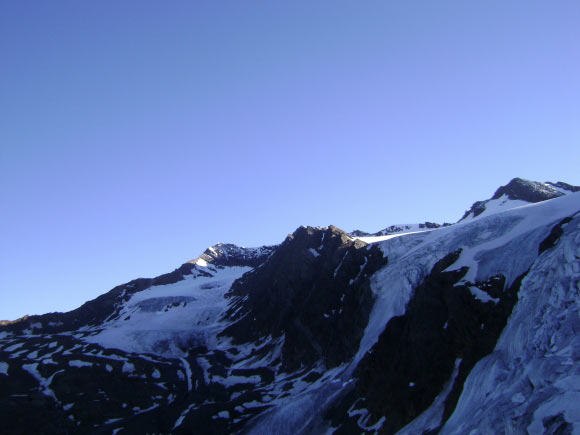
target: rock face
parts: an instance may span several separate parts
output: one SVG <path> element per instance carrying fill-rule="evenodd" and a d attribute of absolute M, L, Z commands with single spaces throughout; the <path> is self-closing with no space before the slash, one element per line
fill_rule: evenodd
<path fill-rule="evenodd" d="M 256 248 L 247 248 L 239 247 L 233 244 L 227 244 L 221 243 L 208 248 L 201 256 L 189 263 L 196 264 L 201 261 L 219 266 L 245 266 L 256 267 L 265 261 L 268 256 L 272 254 L 276 247 L 274 246 L 264 246 Z"/>
<path fill-rule="evenodd" d="M 578 283 L 580 279 L 580 193 L 566 183 L 536 183 L 514 179 L 481 205 L 483 211 L 476 216 L 473 207 L 461 225 L 420 224 L 387 227 L 384 234 L 347 233 L 335 227 L 300 227 L 279 245 L 251 249 L 221 243 L 170 273 L 151 279 L 140 278 L 118 287 L 71 312 L 26 317 L 0 326 L 0 433 L 198 433 L 205 434 L 238 433 L 278 434 L 319 433 L 489 433 L 575 433 L 580 427 L 576 404 L 580 399 L 580 356 Z"/>
<path fill-rule="evenodd" d="M 551 182 L 550 182 L 545 183 L 548 184 L 554 187 L 555 188 L 569 192 L 579 192 L 580 190 L 580 186 L 574 186 L 564 182 L 559 181 L 555 183 Z"/>
<path fill-rule="evenodd" d="M 321 360 L 330 367 L 334 367 L 354 355 L 367 322 L 373 299 L 368 277 L 386 263 L 378 247 L 367 248 L 366 244 L 352 239 L 340 229 L 331 226 L 326 229 L 300 227 L 282 243 L 266 264 L 245 275 L 242 279 L 235 282 L 230 293 L 235 299 L 228 313 L 228 318 L 235 321 L 223 331 L 222 335 L 233 337 L 235 343 L 254 341 L 264 337 L 285 338 L 281 356 L 284 370 L 295 370 L 302 365 L 309 365 Z"/>
<path fill-rule="evenodd" d="M 514 178 L 506 185 L 499 188 L 494 194 L 491 199 L 497 199 L 506 194 L 508 198 L 512 200 L 521 200 L 532 203 L 535 203 L 558 197 L 564 195 L 564 194 L 557 190 L 547 183 L 540 183 L 526 180 L 519 178 Z"/>

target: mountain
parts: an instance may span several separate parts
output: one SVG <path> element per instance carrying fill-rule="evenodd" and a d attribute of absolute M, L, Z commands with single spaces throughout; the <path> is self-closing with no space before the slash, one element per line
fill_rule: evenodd
<path fill-rule="evenodd" d="M 0 433 L 253 433 L 260 434 L 443 433 L 575 433 L 580 431 L 580 333 L 580 188 L 562 183 L 538 183 L 515 178 L 486 201 L 477 202 L 456 225 L 394 225 L 376 234 L 347 233 L 335 227 L 300 227 L 276 246 L 249 248 L 220 243 L 172 272 L 153 279 L 138 279 L 124 284 L 70 312 L 31 316 L 0 326 Z"/>
<path fill-rule="evenodd" d="M 559 182 L 555 183 L 551 182 L 540 183 L 519 178 L 514 178 L 508 184 L 497 189 L 493 196 L 489 200 L 475 202 L 470 209 L 466 211 L 464 215 L 459 222 L 485 216 L 525 205 L 544 201 L 580 191 L 580 186 L 573 186 L 563 182 Z"/>

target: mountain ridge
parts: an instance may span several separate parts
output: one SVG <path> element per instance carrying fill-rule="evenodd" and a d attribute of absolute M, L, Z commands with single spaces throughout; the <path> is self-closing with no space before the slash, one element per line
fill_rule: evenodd
<path fill-rule="evenodd" d="M 0 419 L 7 422 L 6 433 L 133 433 L 137 432 L 206 433 L 463 433 L 476 429 L 491 432 L 518 430 L 572 431 L 580 428 L 580 420 L 568 405 L 579 385 L 580 342 L 574 334 L 580 309 L 573 286 L 580 280 L 580 189 L 560 182 L 549 185 L 568 192 L 532 204 L 511 191 L 513 179 L 495 199 L 486 200 L 484 212 L 449 226 L 423 225 L 365 237 L 333 227 L 300 227 L 279 245 L 246 249 L 221 242 L 168 274 L 153 278 L 132 280 L 69 312 L 32 316 L 0 327 Z M 504 394 L 498 380 L 473 381 L 487 376 L 481 365 L 515 379 Z M 522 189 L 543 194 L 545 183 L 515 181 Z M 526 373 L 536 373 L 531 390 L 524 381 Z M 512 194 L 502 208 L 492 202 Z M 511 320 L 514 315 L 527 329 L 523 331 Z M 501 415 L 512 414 L 511 430 Z M 489 395 L 476 393 L 478 382 Z M 516 342 L 521 335 L 530 348 Z M 546 361 L 542 352 L 553 355 Z"/>

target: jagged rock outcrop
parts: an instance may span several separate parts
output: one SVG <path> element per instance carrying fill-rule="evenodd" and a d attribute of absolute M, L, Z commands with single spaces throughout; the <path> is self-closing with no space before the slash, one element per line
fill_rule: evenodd
<path fill-rule="evenodd" d="M 558 197 L 564 195 L 564 194 L 550 186 L 548 183 L 543 183 L 535 182 L 518 178 L 513 178 L 508 184 L 497 189 L 491 199 L 497 199 L 504 195 L 505 195 L 512 200 L 521 200 L 532 203 L 535 203 Z"/>
<path fill-rule="evenodd" d="M 561 182 L 554 183 L 550 182 L 541 183 L 520 178 L 514 178 L 507 184 L 498 188 L 490 199 L 481 201 L 476 201 L 463 215 L 459 222 L 482 215 L 489 207 L 494 207 L 505 210 L 527 203 L 536 203 L 559 197 L 568 194 L 580 191 L 580 186 L 573 186 L 569 184 Z"/>
<path fill-rule="evenodd" d="M 273 252 L 277 246 L 263 246 L 255 248 L 246 248 L 231 244 L 218 243 L 218 244 L 208 248 L 201 256 L 189 262 L 197 265 L 200 261 L 218 266 L 245 266 L 256 267 L 265 261 Z"/>
<path fill-rule="evenodd" d="M 235 343 L 247 342 L 270 336 L 274 338 L 284 336 L 282 360 L 285 369 L 291 370 L 322 360 L 331 367 L 343 362 L 354 354 L 368 320 L 368 314 L 372 305 L 372 296 L 368 277 L 385 264 L 382 253 L 375 246 L 368 249 L 365 243 L 352 239 L 343 231 L 333 226 L 323 229 L 300 227 L 282 243 L 265 264 L 235 282 L 230 293 L 235 300 L 228 312 L 228 317 L 236 321 L 223 331 L 222 335 L 233 337 Z"/>

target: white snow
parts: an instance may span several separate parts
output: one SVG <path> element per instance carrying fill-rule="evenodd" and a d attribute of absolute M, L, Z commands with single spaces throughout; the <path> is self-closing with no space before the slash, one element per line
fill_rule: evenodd
<path fill-rule="evenodd" d="M 578 423 L 580 420 L 580 409 L 578 405 L 580 402 L 580 392 L 576 391 L 565 391 L 541 404 L 536 410 L 533 415 L 533 421 L 527 428 L 528 433 L 533 434 L 541 434 L 545 433 L 544 420 L 548 418 L 563 414 L 567 422 L 574 422 L 575 434 L 579 433 Z"/>
<path fill-rule="evenodd" d="M 360 415 L 357 421 L 357 425 L 362 429 L 366 431 L 375 431 L 379 429 L 384 423 L 387 417 L 383 416 L 374 424 L 372 425 L 366 425 L 370 417 L 370 414 L 368 410 L 364 408 L 360 409 L 352 409 L 352 406 L 348 413 L 349 417 Z M 353 406 L 353 408 L 356 404 L 356 401 Z"/>
<path fill-rule="evenodd" d="M 181 425 L 183 421 L 187 415 L 190 411 L 192 409 L 196 407 L 196 406 L 195 402 L 194 404 L 190 404 L 181 414 L 174 424 L 172 430 L 174 430 Z"/>
<path fill-rule="evenodd" d="M 274 339 L 272 336 L 263 337 L 261 344 L 253 343 L 249 343 L 235 346 L 238 353 L 234 358 L 235 362 L 231 366 L 232 369 L 237 368 L 255 368 L 268 366 L 275 369 L 276 368 L 271 366 L 274 361 L 280 358 L 285 339 L 285 335 L 283 335 Z M 225 340 L 219 343 L 218 349 L 225 350 L 232 346 L 229 340 Z M 252 355 L 252 353 L 257 353 L 266 347 L 271 349 L 262 356 L 256 354 Z"/>
<path fill-rule="evenodd" d="M 8 375 L 9 364 L 5 362 L 0 361 L 0 374 L 7 375 Z"/>
<path fill-rule="evenodd" d="M 134 364 L 126 361 L 126 362 L 123 363 L 122 370 L 123 373 L 132 373 L 135 371 L 135 367 Z"/>
<path fill-rule="evenodd" d="M 217 376 L 213 376 L 213 381 L 218 382 L 227 387 L 233 386 L 237 384 L 252 383 L 256 384 L 261 382 L 261 377 L 256 375 L 249 376 L 229 375 L 225 378 Z"/>
<path fill-rule="evenodd" d="M 481 301 L 485 303 L 489 302 L 498 303 L 500 299 L 491 297 L 489 294 L 475 286 L 470 286 L 469 288 L 471 293 L 476 299 Z"/>
<path fill-rule="evenodd" d="M 184 358 L 180 358 L 181 361 L 183 365 L 186 375 L 187 383 L 188 387 L 188 391 L 192 391 L 192 373 L 190 365 L 188 361 Z"/>
<path fill-rule="evenodd" d="M 336 276 L 345 259 L 348 254 L 349 251 L 347 250 L 344 255 L 342 259 L 336 268 L 334 272 L 333 277 L 336 278 Z"/>
<path fill-rule="evenodd" d="M 155 409 L 159 407 L 160 406 L 158 403 L 154 403 L 153 405 L 148 408 L 141 410 L 137 407 L 133 408 L 134 411 L 138 411 L 133 415 L 137 415 L 145 413 Z"/>
<path fill-rule="evenodd" d="M 38 358 L 38 352 L 36 351 L 32 351 L 25 357 L 28 359 L 29 359 L 33 360 Z"/>
<path fill-rule="evenodd" d="M 241 406 L 247 409 L 259 407 L 263 407 L 264 405 L 264 403 L 254 400 L 252 401 L 241 404 L 243 405 Z"/>
<path fill-rule="evenodd" d="M 173 284 L 155 286 L 134 294 L 125 302 L 118 319 L 107 322 L 98 334 L 83 338 L 88 342 L 93 342 L 109 348 L 116 348 L 131 352 L 148 353 L 166 356 L 182 357 L 186 355 L 181 347 L 187 347 L 194 343 L 203 344 L 211 348 L 215 345 L 217 333 L 224 327 L 219 320 L 227 308 L 229 301 L 223 297 L 234 281 L 252 268 L 246 267 L 232 267 L 216 268 L 212 266 L 202 269 L 213 276 L 209 277 L 194 275 L 189 275 L 183 280 Z M 168 307 L 162 303 L 158 310 L 154 309 L 164 297 L 170 302 Z M 179 297 L 182 302 L 172 305 Z M 146 303 L 146 310 L 142 309 Z"/>
<path fill-rule="evenodd" d="M 277 399 L 267 404 L 274 407 L 260 417 L 259 431 L 284 434 L 300 433 L 325 405 L 331 401 L 352 378 L 352 374 L 358 363 L 376 342 L 389 320 L 404 313 L 414 288 L 429 274 L 436 263 L 450 253 L 461 249 L 462 253 L 457 262 L 447 269 L 454 270 L 464 266 L 469 267 L 468 275 L 472 274 L 471 285 L 485 281 L 499 273 L 503 273 L 507 278 L 508 285 L 531 266 L 537 258 L 538 246 L 556 223 L 580 210 L 580 194 L 573 194 L 563 197 L 502 212 L 478 219 L 432 230 L 409 233 L 380 242 L 380 248 L 389 260 L 388 265 L 371 276 L 371 288 L 377 297 L 357 353 L 350 363 L 325 372 L 323 377 L 299 391 L 293 390 L 289 399 Z M 445 399 L 456 375 L 455 370 L 450 382 L 422 419 L 421 426 L 436 427 L 440 422 Z M 471 420 L 475 426 L 478 419 L 473 418 L 478 409 L 492 409 L 483 401 L 468 407 L 468 411 L 457 421 Z M 568 356 L 557 356 L 565 367 L 575 367 Z M 505 430 L 493 427 L 475 433 L 500 433 Z M 367 415 L 360 415 L 359 422 L 362 428 L 368 427 Z M 477 379 L 470 388 L 474 391 L 484 381 Z M 515 392 L 508 392 L 509 396 L 505 401 L 513 408 L 511 398 Z M 470 433 L 461 426 L 455 433 Z M 492 384 L 494 390 L 502 390 L 497 388 L 498 380 Z M 545 282 L 545 278 L 537 277 L 537 283 Z M 264 406 L 263 402 L 255 402 L 254 406 Z M 520 342 L 521 338 L 512 338 L 512 342 Z M 277 376 L 276 383 L 281 382 L 281 378 Z M 580 289 L 572 286 L 577 294 Z M 464 388 L 463 401 L 467 396 Z M 486 373 L 492 378 L 494 373 Z M 483 392 L 478 397 L 485 397 Z"/>
<path fill-rule="evenodd" d="M 243 408 L 270 407 L 260 418 L 259 430 L 265 433 L 301 433 L 318 413 L 353 381 L 352 373 L 360 360 L 373 346 L 389 320 L 394 316 L 403 314 L 414 289 L 432 269 L 435 263 L 451 252 L 461 249 L 459 259 L 447 269 L 469 268 L 463 282 L 474 296 L 485 302 L 498 302 L 476 286 L 499 273 L 505 274 L 509 283 L 531 267 L 530 274 L 523 282 L 519 301 L 495 351 L 478 363 L 466 381 L 458 406 L 442 433 L 468 433 L 472 430 L 488 433 L 513 432 L 510 421 L 519 418 L 531 432 L 543 429 L 543 421 L 557 410 L 574 425 L 580 418 L 569 403 L 577 403 L 580 392 L 580 367 L 575 363 L 580 357 L 580 336 L 579 295 L 580 222 L 578 218 L 565 228 L 566 233 L 555 247 L 537 258 L 537 247 L 556 223 L 580 210 L 580 193 L 564 197 L 506 211 L 498 205 L 495 213 L 435 230 L 412 231 L 389 234 L 377 242 L 390 263 L 371 277 L 371 288 L 377 298 L 358 351 L 352 361 L 330 370 L 320 367 L 323 376 L 312 383 L 304 381 L 305 373 L 277 373 L 273 384 L 259 387 L 263 399 L 246 402 Z M 230 301 L 224 298 L 233 281 L 251 268 L 218 268 L 208 265 L 205 269 L 213 277 L 191 276 L 175 284 L 156 286 L 134 294 L 124 302 L 119 320 L 109 320 L 97 335 L 83 340 L 135 352 L 146 352 L 180 358 L 185 372 L 179 371 L 192 391 L 192 373 L 180 344 L 201 343 L 212 349 L 226 350 L 234 346 L 239 354 L 227 353 L 234 361 L 226 378 L 216 376 L 212 379 L 228 387 L 240 383 L 261 383 L 260 376 L 232 376 L 231 368 L 262 367 L 274 363 L 284 341 L 283 337 L 276 342 L 268 336 L 260 343 L 232 346 L 227 339 L 215 336 L 226 324 L 222 317 Z M 451 378 L 433 404 L 402 433 L 418 433 L 438 427 L 443 413 L 444 402 L 455 380 L 461 362 L 458 358 Z M 370 425 L 367 410 L 352 411 L 363 430 L 379 430 L 385 417 Z M 202 368 L 206 384 L 210 381 L 208 360 L 201 355 L 195 358 Z M 194 405 L 190 403 L 175 422 L 174 428 L 179 427 Z M 281 385 L 292 381 L 291 396 L 283 397 Z M 266 356 L 256 356 L 256 350 L 268 345 L 272 348 Z M 542 334 L 542 322 L 549 323 L 550 334 Z M 544 282 L 559 282 L 555 288 L 542 288 Z M 555 328 L 552 319 L 557 319 L 560 328 Z M 176 344 L 163 347 L 166 340 Z"/>
<path fill-rule="evenodd" d="M 484 238 L 476 232 L 471 234 L 471 240 L 465 240 L 462 253 L 460 259 L 447 270 L 456 270 L 466 266 L 470 268 L 464 279 L 465 282 L 481 282 L 496 274 L 502 273 L 507 276 L 508 286 L 531 265 L 537 254 L 537 246 L 548 235 L 546 231 L 561 220 L 576 213 L 580 210 L 580 193 L 576 193 L 535 204 L 530 204 L 492 215 L 487 218 L 473 220 L 471 225 L 477 225 L 493 236 Z M 458 232 L 466 228 L 473 229 L 469 222 L 454 225 Z M 479 263 L 484 265 L 485 269 L 479 269 Z"/>
<path fill-rule="evenodd" d="M 73 348 L 68 349 L 63 352 L 62 351 L 62 355 L 69 355 L 73 353 L 76 350 L 84 347 L 84 345 L 77 344 L 72 347 Z M 65 348 L 62 346 L 60 346 L 57 350 L 52 353 L 55 353 L 60 352 Z"/>
<path fill-rule="evenodd" d="M 475 217 L 471 211 L 466 217 L 459 221 L 464 222 L 471 221 L 479 219 L 508 210 L 523 206 L 531 204 L 529 202 L 521 200 L 512 200 L 505 194 L 500 197 L 500 198 L 488 200 L 485 203 L 485 209 L 482 213 Z"/>
<path fill-rule="evenodd" d="M 308 250 L 315 258 L 320 256 L 321 254 L 314 249 L 313 248 L 309 248 L 309 250 Z"/>
<path fill-rule="evenodd" d="M 428 232 L 410 235 L 389 240 L 380 245 L 384 253 L 389 259 L 389 265 L 375 273 L 370 281 L 377 298 L 355 360 L 360 360 L 376 341 L 386 324 L 392 317 L 403 314 L 413 290 L 431 270 L 435 263 L 450 252 L 462 249 L 461 257 L 446 270 L 457 270 L 464 266 L 470 268 L 463 280 L 470 282 L 482 282 L 499 273 L 506 275 L 508 286 L 520 275 L 528 269 L 537 254 L 537 246 L 548 234 L 551 227 L 565 217 L 572 215 L 580 210 L 580 192 L 547 201 L 518 208 L 470 222 L 462 223 Z M 485 268 L 478 269 L 479 261 L 485 264 Z"/>
<path fill-rule="evenodd" d="M 199 258 L 193 262 L 195 263 L 193 264 L 197 264 L 198 266 L 207 267 L 208 265 L 208 264 L 204 259 L 200 258 Z"/>
<path fill-rule="evenodd" d="M 575 217 L 564 229 L 564 233 L 554 248 L 547 250 L 534 261 L 527 276 L 522 281 L 517 304 L 493 352 L 478 363 L 468 376 L 456 409 L 442 430 L 441 434 L 461 434 L 476 430 L 480 433 L 512 433 L 521 432 L 522 423 L 530 434 L 545 433 L 544 420 L 561 415 L 564 420 L 573 425 L 575 434 L 580 426 L 580 366 L 575 363 L 580 357 L 580 299 L 579 295 L 580 267 L 580 217 Z M 573 201 L 579 206 L 577 193 L 538 204 L 564 204 Z"/>
<path fill-rule="evenodd" d="M 39 363 L 34 363 L 30 364 L 23 364 L 21 368 L 30 373 L 39 383 L 39 390 L 45 395 L 52 398 L 58 403 L 59 402 L 54 393 L 50 388 L 50 385 L 55 375 L 64 372 L 64 370 L 60 370 L 55 372 L 48 378 L 43 377 L 38 370 Z"/>
<path fill-rule="evenodd" d="M 19 351 L 11 354 L 9 357 L 11 359 L 19 358 L 20 356 L 28 351 L 27 349 L 23 349 Z"/>
<path fill-rule="evenodd" d="M 70 360 L 69 362 L 69 366 L 72 367 L 92 367 L 94 363 L 78 360 Z"/>
<path fill-rule="evenodd" d="M 106 355 L 101 351 L 99 351 L 99 352 L 93 355 L 89 354 L 85 354 L 88 355 L 95 356 L 101 358 L 113 360 L 118 361 L 128 361 L 128 359 L 115 354 Z"/>
<path fill-rule="evenodd" d="M 17 343 L 4 349 L 4 351 L 8 352 L 12 352 L 18 349 L 24 345 L 24 342 L 20 342 L 18 343 Z"/>
<path fill-rule="evenodd" d="M 357 275 L 353 280 L 352 278 L 349 282 L 349 285 L 352 285 L 352 283 L 357 281 L 359 277 L 362 273 L 368 262 L 368 258 L 366 257 L 364 257 L 364 262 L 360 267 L 359 271 Z"/>
<path fill-rule="evenodd" d="M 209 368 L 210 370 L 211 366 L 207 359 L 202 357 L 197 357 L 196 360 L 199 366 L 202 368 L 204 377 L 204 381 L 207 386 L 211 382 L 211 377 L 209 373 Z"/>
<path fill-rule="evenodd" d="M 395 238 L 408 235 L 421 233 L 433 231 L 437 229 L 422 229 L 415 231 L 403 231 L 391 234 L 384 235 L 380 236 L 372 236 L 356 237 L 352 237 L 353 239 L 357 239 L 369 244 L 381 242 Z"/>

